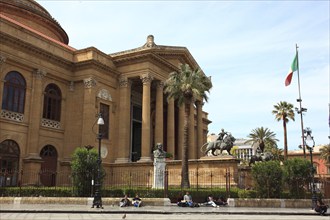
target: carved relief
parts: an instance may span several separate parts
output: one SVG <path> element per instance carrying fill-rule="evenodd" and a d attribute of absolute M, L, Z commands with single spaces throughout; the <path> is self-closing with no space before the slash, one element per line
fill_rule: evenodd
<path fill-rule="evenodd" d="M 112 101 L 112 99 L 111 95 L 108 90 L 104 89 L 101 89 L 97 95 L 97 97 L 103 99 L 103 100 Z"/>
<path fill-rule="evenodd" d="M 96 80 L 93 78 L 92 77 L 84 79 L 84 82 L 85 88 L 91 88 L 96 86 Z"/>

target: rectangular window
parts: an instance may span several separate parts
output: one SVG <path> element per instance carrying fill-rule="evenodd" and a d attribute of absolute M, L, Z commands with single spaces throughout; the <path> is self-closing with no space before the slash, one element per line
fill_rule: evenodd
<path fill-rule="evenodd" d="M 104 139 L 109 139 L 110 121 L 109 109 L 109 105 L 108 105 L 101 103 L 100 104 L 100 112 L 104 121 L 104 125 L 100 125 L 99 128 L 100 133 L 101 132 L 103 140 Z"/>

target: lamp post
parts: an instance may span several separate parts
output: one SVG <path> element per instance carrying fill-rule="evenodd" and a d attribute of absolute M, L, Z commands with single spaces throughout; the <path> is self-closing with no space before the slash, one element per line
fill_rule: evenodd
<path fill-rule="evenodd" d="M 300 108 L 297 108 L 296 106 L 295 110 L 296 110 L 299 115 L 300 113 L 301 124 L 302 140 L 302 146 L 304 158 L 306 158 L 306 146 L 305 146 L 306 144 L 304 138 L 305 140 L 304 132 L 305 134 L 305 130 L 303 128 L 303 113 L 306 112 L 307 112 L 307 108 L 303 108 L 301 103 L 302 101 L 300 97 L 298 100 L 297 98 L 297 102 L 299 102 L 300 106 Z"/>
<path fill-rule="evenodd" d="M 94 208 L 95 205 L 96 207 L 97 208 L 102 208 L 103 210 L 101 195 L 101 173 L 100 175 L 101 169 L 101 144 L 102 134 L 100 128 L 99 128 L 97 136 L 98 142 L 98 150 L 97 169 L 97 177 L 95 183 L 95 191 L 92 208 Z M 101 113 L 98 114 L 98 119 L 96 124 L 100 126 L 100 125 L 104 125 L 104 121 L 102 117 Z"/>
<path fill-rule="evenodd" d="M 311 169 L 312 181 L 311 185 L 312 195 L 312 209 L 314 209 L 316 205 L 317 199 L 315 183 L 314 176 L 314 172 L 315 172 L 313 164 L 313 149 L 315 145 L 315 143 L 314 139 L 312 135 L 312 131 L 310 128 L 306 128 L 304 131 L 305 135 L 306 147 L 309 151 L 310 155 L 311 165 Z M 312 145 L 308 145 L 307 142 L 307 141 L 312 143 Z"/>
<path fill-rule="evenodd" d="M 91 190 L 90 188 L 91 196 L 92 198 L 93 194 L 93 172 L 91 170 L 89 165 L 90 161 L 90 156 L 89 151 L 95 146 L 89 145 L 85 145 L 87 146 L 84 146 L 87 151 L 88 155 L 87 156 L 87 165 L 88 163 L 87 172 L 87 178 L 89 179 L 90 176 L 92 180 L 91 181 Z"/>

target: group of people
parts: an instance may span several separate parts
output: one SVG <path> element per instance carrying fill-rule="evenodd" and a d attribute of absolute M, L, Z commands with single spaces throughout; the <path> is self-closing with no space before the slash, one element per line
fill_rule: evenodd
<path fill-rule="evenodd" d="M 193 201 L 191 194 L 187 191 L 183 197 L 182 194 L 178 197 L 177 205 L 181 207 L 199 207 L 200 205 L 200 204 L 194 202 Z M 136 194 L 132 201 L 129 199 L 127 194 L 125 194 L 123 198 L 120 200 L 119 205 L 121 207 L 125 207 L 133 205 L 135 207 L 139 207 L 142 205 L 142 201 L 138 194 Z M 211 194 L 207 197 L 206 201 L 207 200 L 206 202 L 201 204 L 202 205 L 216 207 L 224 206 L 228 205 L 227 200 L 222 196 L 221 195 L 218 199 L 214 199 L 213 195 Z M 322 215 L 325 215 L 329 206 L 325 204 L 322 200 L 323 199 L 318 199 L 314 210 Z"/>
<path fill-rule="evenodd" d="M 221 195 L 218 199 L 214 199 L 213 195 L 211 193 L 207 198 L 207 203 L 206 201 L 205 205 L 215 207 L 225 206 L 229 204 L 227 202 L 226 199 L 222 196 Z"/>
<path fill-rule="evenodd" d="M 120 200 L 119 205 L 121 207 L 126 207 L 132 205 L 135 207 L 140 207 L 142 205 L 142 201 L 136 193 L 135 197 L 134 197 L 131 202 L 130 199 L 129 199 L 127 194 L 126 194 L 123 196 L 125 197 Z"/>
<path fill-rule="evenodd" d="M 212 195 L 210 195 L 207 197 L 207 201 L 204 203 L 200 204 L 193 202 L 192 197 L 188 191 L 187 191 L 185 195 L 184 196 L 180 195 L 178 198 L 177 205 L 181 207 L 198 207 L 201 205 L 216 207 L 224 206 L 228 205 L 227 200 L 222 196 L 221 195 L 218 199 L 214 199 Z"/>
<path fill-rule="evenodd" d="M 200 206 L 198 204 L 193 202 L 192 197 L 188 191 L 187 191 L 185 195 L 183 197 L 181 193 L 178 198 L 177 205 L 181 207 L 196 207 Z"/>

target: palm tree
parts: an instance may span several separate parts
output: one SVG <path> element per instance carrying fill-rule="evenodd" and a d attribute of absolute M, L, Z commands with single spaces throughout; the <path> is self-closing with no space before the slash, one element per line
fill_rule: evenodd
<path fill-rule="evenodd" d="M 261 150 L 263 152 L 265 148 L 266 147 L 270 149 L 277 146 L 277 143 L 278 139 L 276 139 L 276 134 L 268 129 L 268 128 L 259 127 L 257 128 L 252 130 L 250 134 L 248 136 L 249 140 L 248 140 L 244 143 L 252 143 L 252 145 L 257 144 Z"/>
<path fill-rule="evenodd" d="M 320 158 L 324 160 L 329 167 L 330 165 L 330 144 L 329 144 L 327 145 L 326 145 L 321 148 L 320 149 Z"/>
<path fill-rule="evenodd" d="M 288 159 L 287 158 L 288 145 L 287 142 L 287 130 L 286 125 L 289 121 L 289 119 L 293 120 L 294 122 L 295 118 L 295 116 L 293 108 L 293 105 L 284 101 L 282 101 L 275 105 L 274 106 L 275 109 L 271 113 L 275 115 L 275 119 L 278 121 L 283 121 L 284 137 L 284 160 Z"/>
<path fill-rule="evenodd" d="M 208 99 L 206 92 L 209 92 L 212 87 L 211 79 L 204 74 L 200 69 L 192 70 L 188 64 L 180 64 L 178 72 L 174 72 L 170 73 L 169 77 L 165 83 L 165 88 L 164 92 L 168 95 L 167 100 L 172 99 L 176 100 L 179 106 L 184 106 L 185 110 L 184 119 L 184 129 L 183 134 L 184 136 L 182 152 L 182 157 L 181 188 L 190 188 L 189 176 L 188 167 L 188 132 L 189 124 L 190 106 L 193 102 L 198 100 L 200 101 L 204 99 L 207 103 Z"/>

